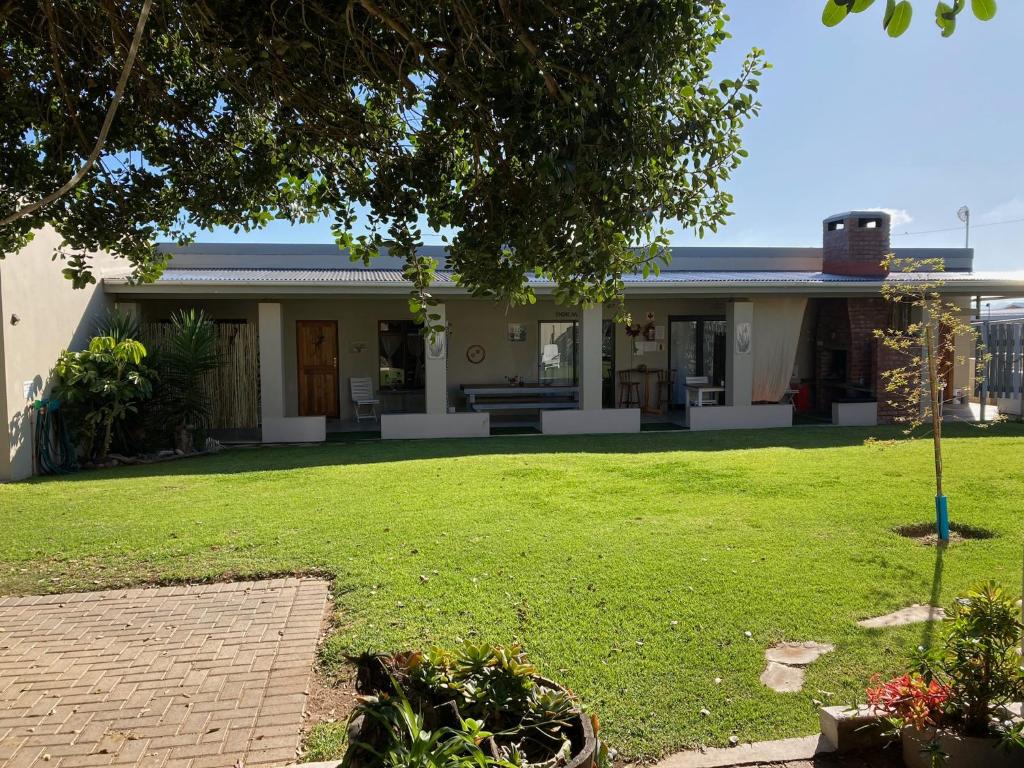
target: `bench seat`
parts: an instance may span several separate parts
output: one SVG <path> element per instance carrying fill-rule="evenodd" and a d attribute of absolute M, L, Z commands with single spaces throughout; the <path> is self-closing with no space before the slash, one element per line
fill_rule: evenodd
<path fill-rule="evenodd" d="M 517 400 L 509 402 L 474 402 L 469 406 L 475 411 L 522 410 L 578 409 L 578 403 L 574 401 L 563 401 L 541 400 L 531 401 Z"/>

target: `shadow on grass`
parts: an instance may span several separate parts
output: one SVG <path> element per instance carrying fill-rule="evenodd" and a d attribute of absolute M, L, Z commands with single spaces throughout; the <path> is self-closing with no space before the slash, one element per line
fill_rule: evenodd
<path fill-rule="evenodd" d="M 481 456 L 570 454 L 616 454 L 637 455 L 673 452 L 713 452 L 773 448 L 808 450 L 861 446 L 870 438 L 882 441 L 904 439 L 900 427 L 851 428 L 835 427 L 789 427 L 791 428 L 705 432 L 673 431 L 618 435 L 546 436 L 494 436 L 486 438 L 405 441 L 360 440 L 346 443 L 328 443 L 304 446 L 258 446 L 233 448 L 214 456 L 196 456 L 176 461 L 83 472 L 58 478 L 32 478 L 28 483 L 57 481 L 74 482 L 166 476 L 210 475 L 289 470 L 314 467 L 355 465 Z M 1007 423 L 982 430 L 967 424 L 945 426 L 944 435 L 951 439 L 985 437 L 1024 437 L 1024 425 Z"/>
<path fill-rule="evenodd" d="M 941 600 L 942 584 L 946 546 L 944 543 L 939 543 L 935 548 L 935 563 L 933 573 L 932 586 L 928 605 L 935 606 L 941 606 Z M 930 650 L 934 638 L 936 622 L 925 621 L 920 646 Z"/>

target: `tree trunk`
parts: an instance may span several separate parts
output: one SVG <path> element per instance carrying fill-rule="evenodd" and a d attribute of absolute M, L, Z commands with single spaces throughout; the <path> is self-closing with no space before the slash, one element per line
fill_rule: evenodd
<path fill-rule="evenodd" d="M 942 410 L 941 393 L 938 379 L 937 344 L 930 317 L 925 327 L 925 341 L 928 366 L 934 457 L 936 488 L 936 496 L 940 498 L 943 494 L 942 482 L 943 478 L 942 449 L 941 441 L 942 435 Z"/>
<path fill-rule="evenodd" d="M 105 458 L 110 452 L 112 437 L 112 427 L 114 419 L 114 412 L 112 409 L 110 413 L 105 419 L 104 424 L 104 434 L 102 446 L 101 457 L 99 458 Z"/>

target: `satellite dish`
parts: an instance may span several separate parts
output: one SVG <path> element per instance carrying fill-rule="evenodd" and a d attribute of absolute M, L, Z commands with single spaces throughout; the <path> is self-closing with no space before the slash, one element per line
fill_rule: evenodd
<path fill-rule="evenodd" d="M 965 248 L 969 248 L 970 222 L 970 209 L 965 205 L 958 208 L 957 215 L 961 222 L 965 223 Z"/>

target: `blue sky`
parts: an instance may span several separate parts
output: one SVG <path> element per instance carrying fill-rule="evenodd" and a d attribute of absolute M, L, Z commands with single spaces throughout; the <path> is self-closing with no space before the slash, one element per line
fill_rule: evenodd
<path fill-rule="evenodd" d="M 717 61 L 721 77 L 730 76 L 750 46 L 764 47 L 774 68 L 762 79 L 763 112 L 745 129 L 744 140 L 750 156 L 728 187 L 735 196 L 734 215 L 723 230 L 702 240 L 677 229 L 672 244 L 819 246 L 821 220 L 830 214 L 856 208 L 885 208 L 894 211 L 894 247 L 962 246 L 963 234 L 955 213 L 962 204 L 970 205 L 974 227 L 971 237 L 978 269 L 1024 269 L 1024 221 L 998 226 L 976 226 L 1024 217 L 1024 89 L 1018 57 L 1024 47 L 1024 2 L 1002 0 L 995 22 L 980 23 L 964 12 L 954 38 L 942 39 L 933 23 L 934 0 L 915 0 L 915 23 L 901 39 L 889 39 L 881 29 L 881 4 L 831 30 L 820 25 L 821 0 L 734 0 L 729 4 L 734 38 L 720 50 Z M 282 221 L 263 230 L 237 236 L 226 230 L 201 233 L 200 241 L 330 242 L 328 223 L 293 227 Z M 895 236 L 947 228 L 955 231 Z"/>

